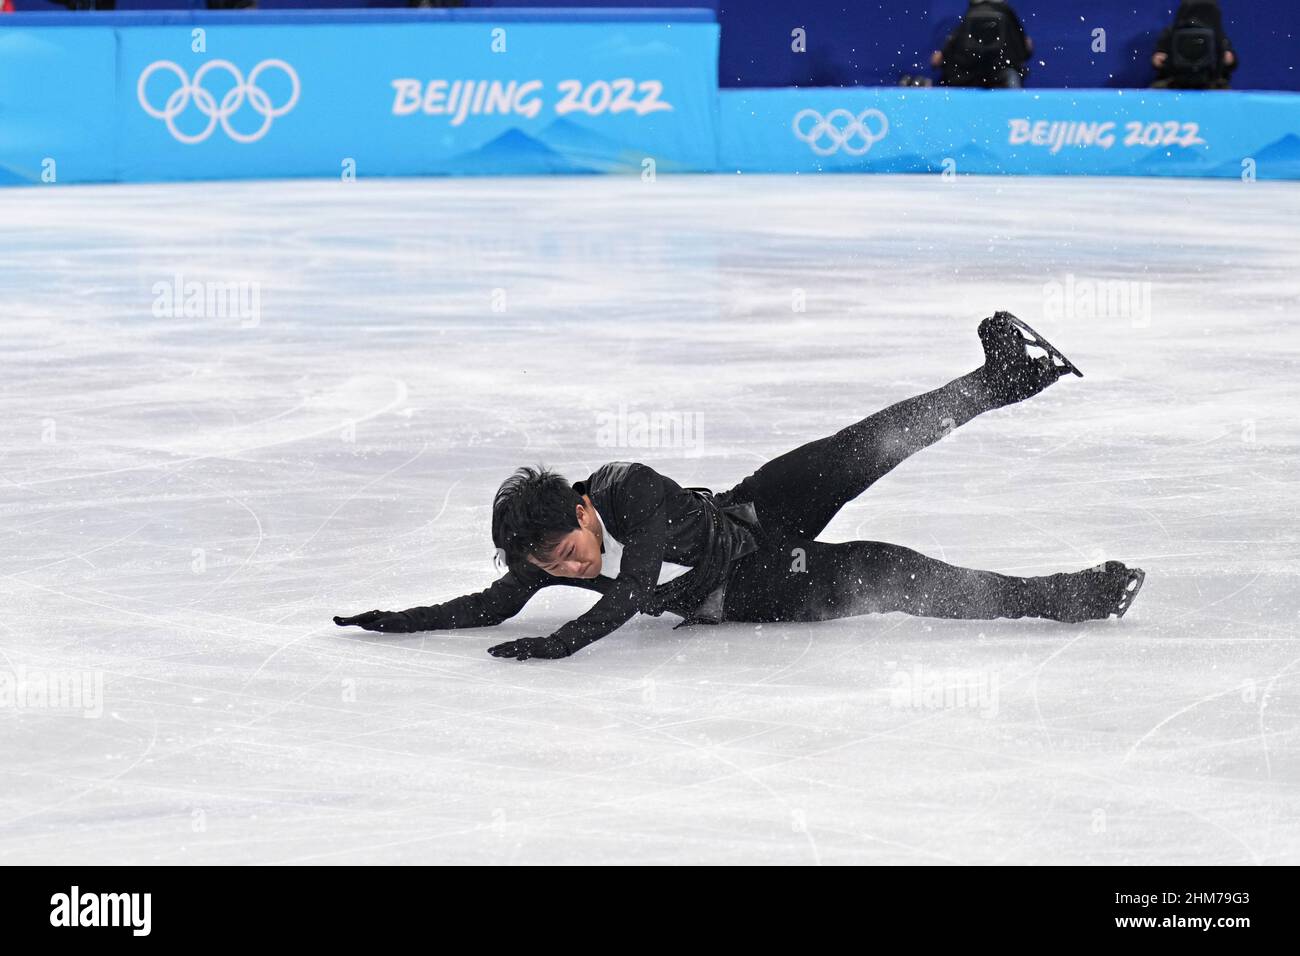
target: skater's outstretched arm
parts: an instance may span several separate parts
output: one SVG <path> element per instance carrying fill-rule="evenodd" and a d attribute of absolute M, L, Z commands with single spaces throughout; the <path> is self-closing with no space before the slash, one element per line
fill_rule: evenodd
<path fill-rule="evenodd" d="M 618 578 L 612 580 L 602 598 L 588 611 L 547 637 L 525 638 L 501 644 L 488 649 L 495 656 L 525 660 L 533 657 L 552 659 L 565 657 L 611 633 L 647 606 L 657 584 L 668 539 L 667 506 L 663 478 L 650 468 L 635 466 L 614 505 L 620 510 L 621 525 L 631 529 L 623 541 L 623 550 Z"/>
<path fill-rule="evenodd" d="M 437 605 L 416 607 L 401 611 L 386 611 L 374 610 L 348 617 L 334 616 L 334 622 L 341 626 L 355 625 L 371 631 L 399 633 L 479 627 L 497 625 L 520 612 L 531 597 L 546 584 L 555 582 L 538 569 L 512 569 L 482 592 L 463 596 Z"/>

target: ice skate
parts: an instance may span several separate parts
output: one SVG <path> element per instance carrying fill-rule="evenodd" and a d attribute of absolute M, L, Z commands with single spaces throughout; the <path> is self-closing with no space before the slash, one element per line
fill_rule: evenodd
<path fill-rule="evenodd" d="M 1081 377 L 1083 373 L 1062 353 L 1027 324 L 1008 312 L 1000 311 L 979 323 L 978 332 L 986 357 L 984 369 L 990 390 L 999 405 L 1013 404 L 1039 393 L 1068 372 Z M 1033 357 L 1029 351 L 1031 347 L 1041 349 L 1045 354 Z"/>
<path fill-rule="evenodd" d="M 1130 568 L 1118 561 L 1107 561 L 1100 567 L 1072 573 L 1053 574 L 1048 577 L 1048 612 L 1045 616 L 1055 620 L 1072 623 L 1116 617 L 1121 619 L 1131 606 L 1144 582 L 1145 572 L 1139 568 Z"/>
<path fill-rule="evenodd" d="M 1139 568 L 1125 569 L 1126 575 L 1123 587 L 1123 592 L 1116 606 L 1116 618 L 1122 618 L 1132 604 L 1144 583 L 1145 571 Z M 1125 566 L 1120 564 L 1121 569 Z"/>

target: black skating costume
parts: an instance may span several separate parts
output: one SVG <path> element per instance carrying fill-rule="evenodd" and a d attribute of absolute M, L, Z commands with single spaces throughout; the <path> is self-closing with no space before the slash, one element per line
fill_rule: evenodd
<path fill-rule="evenodd" d="M 808 443 L 769 462 L 728 491 L 715 495 L 704 489 L 687 489 L 643 464 L 620 462 L 604 465 L 573 488 L 591 498 L 608 543 L 622 545 L 618 575 L 585 579 L 554 577 L 531 563 L 516 563 L 488 589 L 437 605 L 396 612 L 375 611 L 335 621 L 387 633 L 492 626 L 516 615 L 543 586 L 570 585 L 597 591 L 602 597 L 590 610 L 547 637 L 512 641 L 492 649 L 499 657 L 564 657 L 612 632 L 638 613 L 679 615 L 685 623 L 816 621 L 890 610 L 939 618 L 981 619 L 1035 617 L 1074 622 L 1124 614 L 1142 582 L 1142 572 L 1115 562 L 1077 572 L 1023 578 L 951 565 L 901 546 L 875 541 L 828 543 L 815 540 L 840 509 L 912 454 L 980 414 L 1032 397 L 1066 373 L 1082 374 L 1062 354 L 1015 317 L 1001 312 L 979 325 L 986 364 L 940 388 L 903 400 L 827 437 Z M 665 561 L 692 569 L 663 584 L 658 583 Z M 1031 344 L 1048 354 L 1031 358 Z"/>

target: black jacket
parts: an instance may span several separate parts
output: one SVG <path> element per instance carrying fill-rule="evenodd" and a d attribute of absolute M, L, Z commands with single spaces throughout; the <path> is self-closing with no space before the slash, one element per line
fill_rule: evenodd
<path fill-rule="evenodd" d="M 603 596 L 591 609 L 553 633 L 572 652 L 610 633 L 639 612 L 657 615 L 667 611 L 683 616 L 688 623 L 720 621 L 723 590 L 732 562 L 756 549 L 758 530 L 752 506 L 730 506 L 705 489 L 686 489 L 651 468 L 640 463 L 614 462 L 597 469 L 586 481 L 575 483 L 574 490 L 589 496 L 609 535 L 624 547 L 618 578 L 577 579 L 552 576 L 531 563 L 510 564 L 506 574 L 485 590 L 436 605 L 391 613 L 382 630 L 398 632 L 465 628 L 495 625 L 517 614 L 541 587 L 567 585 L 597 591 Z M 657 583 L 664 561 L 693 569 L 661 585 Z"/>

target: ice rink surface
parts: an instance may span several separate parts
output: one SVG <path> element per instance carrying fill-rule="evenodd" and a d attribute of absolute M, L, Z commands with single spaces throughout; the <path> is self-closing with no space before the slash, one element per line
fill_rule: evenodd
<path fill-rule="evenodd" d="M 9 189 L 0 193 L 3 400 L 0 499 L 0 863 L 718 862 L 843 863 L 1300 863 L 1300 496 L 1296 476 L 1300 382 L 1300 184 L 1133 180 L 666 176 L 458 181 L 298 182 Z M 565 661 L 516 663 L 487 656 L 491 643 L 549 632 L 593 602 L 586 592 L 551 588 L 500 629 L 387 637 L 333 626 L 330 615 L 439 602 L 493 580 L 488 516 L 495 486 L 518 464 L 546 461 L 576 480 L 606 460 L 643 460 L 684 484 L 728 488 L 770 457 L 979 365 L 978 319 L 1002 307 L 1032 322 L 1085 370 L 1025 404 L 984 415 L 898 467 L 840 515 L 823 538 L 895 541 L 954 563 L 1026 575 L 1079 569 L 1113 557 L 1147 568 L 1146 590 L 1123 622 L 934 621 L 889 614 L 813 625 L 670 628 L 675 618 L 642 618 Z M 171 293 L 242 282 L 244 309 L 167 307 Z"/>

